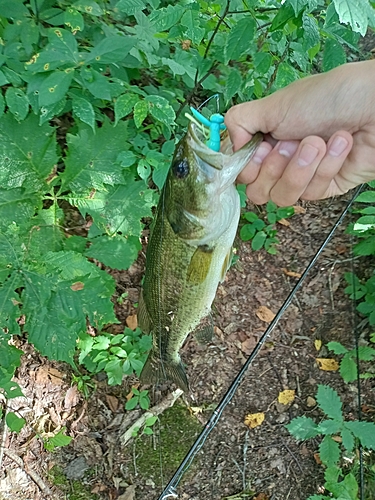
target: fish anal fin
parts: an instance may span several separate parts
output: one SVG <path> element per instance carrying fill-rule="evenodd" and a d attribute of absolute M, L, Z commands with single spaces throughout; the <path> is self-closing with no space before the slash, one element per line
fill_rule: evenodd
<path fill-rule="evenodd" d="M 137 316 L 138 324 L 140 328 L 143 332 L 147 334 L 150 333 L 151 327 L 151 322 L 143 296 L 143 292 L 141 289 L 141 291 L 138 303 Z"/>
<path fill-rule="evenodd" d="M 211 342 L 214 336 L 214 331 L 213 320 L 211 314 L 207 315 L 195 329 L 194 332 L 196 341 L 200 344 L 206 344 Z"/>
<path fill-rule="evenodd" d="M 220 282 L 223 282 L 225 278 L 226 274 L 230 267 L 232 262 L 233 254 L 233 248 L 231 247 L 225 257 L 223 264 L 221 273 Z"/>
<path fill-rule="evenodd" d="M 214 249 L 209 247 L 205 245 L 198 246 L 192 257 L 187 271 L 187 279 L 189 283 L 196 285 L 201 284 L 206 278 L 209 272 L 211 265 L 213 253 Z"/>
<path fill-rule="evenodd" d="M 167 380 L 174 382 L 175 384 L 185 392 L 189 392 L 189 383 L 184 368 L 180 359 L 176 361 L 170 360 L 163 360 L 152 351 L 151 352 L 144 366 L 140 376 L 141 382 L 145 384 L 156 384 L 161 383 Z"/>

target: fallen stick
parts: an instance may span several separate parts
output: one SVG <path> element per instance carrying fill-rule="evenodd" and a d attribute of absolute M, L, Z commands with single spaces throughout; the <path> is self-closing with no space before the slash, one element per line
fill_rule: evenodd
<path fill-rule="evenodd" d="M 136 428 L 139 429 L 144 426 L 147 419 L 151 417 L 160 415 L 162 413 L 167 409 L 173 406 L 175 402 L 183 393 L 182 389 L 177 389 L 171 393 L 167 396 L 159 403 L 140 416 L 124 433 L 120 435 L 120 441 L 123 446 L 126 446 L 133 436 L 131 435 Z"/>

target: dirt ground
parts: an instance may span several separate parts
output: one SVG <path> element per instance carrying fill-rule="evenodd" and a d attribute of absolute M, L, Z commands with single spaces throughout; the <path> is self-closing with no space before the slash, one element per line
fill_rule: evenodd
<path fill-rule="evenodd" d="M 0 499 L 25 500 L 59 499 L 80 500 L 156 500 L 269 323 L 272 313 L 276 313 L 345 206 L 350 195 L 338 199 L 314 203 L 303 203 L 301 212 L 288 220 L 288 225 L 278 225 L 280 243 L 277 255 L 252 251 L 249 243 L 237 241 L 238 261 L 219 288 L 214 305 L 215 338 L 209 344 L 199 344 L 193 336 L 186 341 L 182 354 L 191 385 L 191 393 L 181 396 L 172 408 L 163 412 L 154 427 L 154 435 L 138 437 L 125 447 L 121 444 L 123 434 L 142 411 L 125 412 L 126 398 L 137 379 L 128 378 L 122 387 L 107 386 L 105 377 L 99 376 L 93 379 L 96 388 L 86 400 L 72 383 L 71 369 L 65 364 L 47 362 L 20 338 L 17 342 L 26 352 L 16 378 L 26 397 L 10 400 L 8 410 L 17 411 L 28 423 L 19 434 L 1 431 L 1 444 Z M 351 239 L 344 232 L 345 224 L 339 228 L 290 306 L 249 370 L 239 389 L 177 488 L 178 498 L 188 500 L 303 500 L 322 489 L 324 471 L 317 455 L 319 438 L 297 443 L 284 426 L 296 416 L 306 415 L 318 420 L 323 417 L 314 400 L 318 384 L 328 384 L 337 390 L 343 401 L 345 419 L 357 419 L 358 403 L 355 384 L 345 385 L 337 371 L 325 371 L 319 368 L 316 358 L 335 358 L 324 345 L 335 339 L 351 349 L 354 345 L 354 323 L 353 305 L 344 292 L 344 273 L 351 270 Z M 127 272 L 113 272 L 118 284 L 118 295 L 128 291 L 128 298 L 116 308 L 123 329 L 126 319 L 135 315 L 145 258 L 143 254 Z M 366 420 L 375 420 L 375 383 L 365 379 L 362 383 L 362 407 Z M 40 436 L 52 435 L 64 427 L 73 440 L 69 445 L 48 453 L 44 448 Z M 173 388 L 166 386 L 150 390 L 151 406 L 163 404 Z M 244 424 L 245 416 L 263 412 L 265 417 L 262 424 L 252 429 Z M 287 405 L 278 402 L 278 393 L 286 389 L 295 390 L 295 400 Z M 363 321 L 360 325 L 360 342 L 366 344 L 371 331 Z M 365 274 L 369 261 L 354 260 L 355 269 Z M 318 351 L 315 340 L 321 340 L 322 346 Z"/>

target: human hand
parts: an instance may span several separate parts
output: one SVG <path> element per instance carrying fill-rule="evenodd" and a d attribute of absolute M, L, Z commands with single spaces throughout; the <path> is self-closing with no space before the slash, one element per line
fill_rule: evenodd
<path fill-rule="evenodd" d="M 375 60 L 343 65 L 329 72 L 301 79 L 265 98 L 232 107 L 225 116 L 225 122 L 235 150 L 240 149 L 258 130 L 266 134 L 266 139 L 259 147 L 255 155 L 239 176 L 237 181 L 247 184 L 247 195 L 254 203 L 262 204 L 270 200 L 281 206 L 293 205 L 298 199 L 315 200 L 342 194 L 359 184 L 375 179 Z"/>

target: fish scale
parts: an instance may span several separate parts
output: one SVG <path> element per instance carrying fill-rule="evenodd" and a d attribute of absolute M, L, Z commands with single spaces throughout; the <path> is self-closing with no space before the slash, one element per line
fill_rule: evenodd
<path fill-rule="evenodd" d="M 223 280 L 231 260 L 232 245 L 236 232 L 240 215 L 239 196 L 234 185 L 235 179 L 251 158 L 262 139 L 261 134 L 257 135 L 239 151 L 232 153 L 230 145 L 227 141 L 227 153 L 213 151 L 205 145 L 203 136 L 193 122 L 187 133 L 177 146 L 165 184 L 161 194 L 149 240 L 146 257 L 146 272 L 139 304 L 139 326 L 146 333 L 152 334 L 153 346 L 141 374 L 141 382 L 146 383 L 158 383 L 170 379 L 186 392 L 189 388 L 187 377 L 180 358 L 179 351 L 189 334 L 198 328 L 202 319 L 209 315 L 219 282 Z"/>

